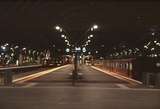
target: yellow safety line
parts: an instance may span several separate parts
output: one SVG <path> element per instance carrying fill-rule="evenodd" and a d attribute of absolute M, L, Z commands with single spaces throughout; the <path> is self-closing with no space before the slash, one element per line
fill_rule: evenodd
<path fill-rule="evenodd" d="M 66 65 L 59 67 L 48 70 L 40 72 L 33 74 L 23 77 L 13 80 L 13 83 L 21 83 L 34 79 L 39 77 L 53 72 L 54 71 L 64 68 L 69 66 L 70 65 Z"/>
<path fill-rule="evenodd" d="M 100 71 L 114 77 L 124 81 L 126 81 L 132 84 L 134 83 L 132 82 L 136 83 L 141 84 L 143 84 L 143 83 L 134 79 L 129 78 L 116 73 L 111 72 L 104 70 L 101 69 L 94 66 L 90 66 L 94 69 Z"/>

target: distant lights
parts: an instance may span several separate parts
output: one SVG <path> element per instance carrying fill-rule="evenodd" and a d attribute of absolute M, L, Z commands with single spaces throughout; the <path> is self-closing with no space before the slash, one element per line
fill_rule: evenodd
<path fill-rule="evenodd" d="M 153 58 L 155 57 L 158 57 L 158 55 L 156 54 L 152 54 L 148 56 Z"/>
<path fill-rule="evenodd" d="M 155 54 L 153 55 L 156 57 L 159 55 Z"/>
<path fill-rule="evenodd" d="M 160 45 L 159 41 L 157 44 L 156 42 L 156 45 L 160 46 Z"/>
<path fill-rule="evenodd" d="M 61 38 L 64 38 L 64 40 L 67 44 L 67 46 L 71 46 L 68 40 L 68 37 L 66 35 L 62 34 L 61 33 Z M 65 32 L 66 33 L 61 27 L 57 25 L 56 27 L 55 25 L 55 29 L 61 32 Z"/>
<path fill-rule="evenodd" d="M 134 48 L 137 50 L 135 51 L 140 51 L 139 48 Z"/>
<path fill-rule="evenodd" d="M 7 43 L 3 46 L 8 46 L 10 44 Z"/>
<path fill-rule="evenodd" d="M 81 47 L 75 47 L 76 52 L 77 51 L 80 51 L 81 49 Z"/>
<path fill-rule="evenodd" d="M 6 46 L 1 46 L 1 49 L 4 50 L 6 49 Z"/>
<path fill-rule="evenodd" d="M 152 41 L 148 42 L 147 46 L 148 46 L 152 43 L 150 42 Z"/>
<path fill-rule="evenodd" d="M 70 50 L 69 48 L 66 48 L 66 51 L 67 53 L 71 51 Z"/>
<path fill-rule="evenodd" d="M 82 49 L 82 52 L 86 53 L 84 52 L 86 52 L 86 48 L 84 46 Z"/>
<path fill-rule="evenodd" d="M 150 34 L 153 36 L 156 34 L 153 32 Z"/>
<path fill-rule="evenodd" d="M 94 35 L 90 35 L 91 39 L 93 36 Z"/>
<path fill-rule="evenodd" d="M 20 47 L 18 46 L 13 47 L 16 49 Z"/>
<path fill-rule="evenodd" d="M 65 40 L 65 42 L 68 42 L 68 40 Z"/>
<path fill-rule="evenodd" d="M 67 45 L 68 46 L 70 47 L 71 45 L 68 40 Z"/>
<path fill-rule="evenodd" d="M 101 47 L 104 47 L 104 45 L 101 45 Z"/>
<path fill-rule="evenodd" d="M 63 31 L 60 27 L 59 31 L 62 32 Z"/>
<path fill-rule="evenodd" d="M 53 43 L 53 47 L 56 47 L 55 43 L 54 45 Z"/>
<path fill-rule="evenodd" d="M 88 40 L 88 42 L 91 42 L 91 40 Z"/>
<path fill-rule="evenodd" d="M 157 43 L 156 39 L 154 42 L 155 43 Z"/>
<path fill-rule="evenodd" d="M 151 51 L 155 50 L 155 48 L 151 48 Z"/>
<path fill-rule="evenodd" d="M 89 35 L 87 39 L 88 39 L 85 43 L 84 47 L 85 46 L 87 46 L 89 42 L 90 44 L 91 40 L 90 39 L 94 36 L 92 35 L 93 34 Z M 87 29 L 93 31 L 99 28 L 98 25 L 94 24 L 90 29 Z"/>
<path fill-rule="evenodd" d="M 148 46 L 145 45 L 144 48 L 148 49 Z"/>
<path fill-rule="evenodd" d="M 12 58 L 14 55 L 14 53 L 11 53 Z"/>
<path fill-rule="evenodd" d="M 14 50 L 11 46 L 10 50 L 14 51 Z"/>
<path fill-rule="evenodd" d="M 93 28 L 91 28 L 91 31 L 93 31 Z"/>
<path fill-rule="evenodd" d="M 156 66 L 159 67 L 160 67 L 160 63 L 156 63 Z"/>

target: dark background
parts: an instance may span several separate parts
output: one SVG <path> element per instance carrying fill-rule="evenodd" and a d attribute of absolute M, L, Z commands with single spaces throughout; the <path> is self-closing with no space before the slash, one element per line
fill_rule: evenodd
<path fill-rule="evenodd" d="M 80 45 L 82 40 L 86 37 L 84 34 L 86 30 L 94 24 L 98 24 L 100 28 L 95 32 L 95 36 L 93 40 L 92 47 L 97 47 L 105 44 L 105 48 L 108 49 L 113 46 L 116 45 L 122 41 L 125 41 L 130 44 L 134 45 L 145 38 L 150 34 L 150 29 L 151 31 L 153 27 L 159 29 L 160 21 L 160 2 L 152 2 L 150 1 L 146 2 L 142 2 L 135 1 L 137 2 L 129 1 L 131 2 L 123 1 L 119 2 L 115 1 L 102 1 L 98 2 L 93 0 L 94 1 L 83 1 L 79 2 L 69 1 L 48 1 L 50 0 L 45 1 L 39 0 L 34 1 L 28 0 L 30 1 L 6 1 L 0 2 L 0 43 L 8 42 L 38 48 L 45 48 L 54 44 L 61 49 L 64 45 L 64 41 L 60 38 L 60 34 L 53 29 L 55 25 L 60 25 L 68 34 L 72 44 L 78 41 Z"/>

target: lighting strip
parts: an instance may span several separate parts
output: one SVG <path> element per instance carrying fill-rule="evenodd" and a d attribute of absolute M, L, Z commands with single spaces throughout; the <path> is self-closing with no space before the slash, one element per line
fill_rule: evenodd
<path fill-rule="evenodd" d="M 33 74 L 23 77 L 13 80 L 13 83 L 21 83 L 34 79 L 39 77 L 53 72 L 54 71 L 64 68 L 69 66 L 70 65 L 65 65 L 57 68 L 55 68 L 48 70 L 44 71 Z"/>
<path fill-rule="evenodd" d="M 134 79 L 129 78 L 115 73 L 104 70 L 101 69 L 94 66 L 90 66 L 94 69 L 97 70 L 109 75 L 124 81 L 126 81 L 132 84 L 134 83 L 132 82 L 136 83 L 141 84 L 143 84 L 143 83 Z"/>

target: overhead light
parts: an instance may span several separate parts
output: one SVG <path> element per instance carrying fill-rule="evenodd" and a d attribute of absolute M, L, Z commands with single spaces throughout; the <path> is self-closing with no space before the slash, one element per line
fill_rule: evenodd
<path fill-rule="evenodd" d="M 4 50 L 6 47 L 5 46 L 2 46 L 0 47 Z"/>
<path fill-rule="evenodd" d="M 145 45 L 144 48 L 148 49 L 148 46 Z"/>
<path fill-rule="evenodd" d="M 68 42 L 68 40 L 65 40 L 65 42 Z"/>
<path fill-rule="evenodd" d="M 60 30 L 61 28 L 58 26 L 55 27 L 56 30 Z"/>
<path fill-rule="evenodd" d="M 155 48 L 151 48 L 151 51 L 155 50 Z"/>
<path fill-rule="evenodd" d="M 70 46 L 69 40 L 67 43 L 68 46 Z"/>
<path fill-rule="evenodd" d="M 90 37 L 93 37 L 93 35 L 90 35 Z"/>
<path fill-rule="evenodd" d="M 91 28 L 91 31 L 93 31 L 93 28 Z"/>
<path fill-rule="evenodd" d="M 157 43 L 156 39 L 154 42 L 155 43 Z"/>
<path fill-rule="evenodd" d="M 86 45 L 88 45 L 88 41 L 87 40 Z"/>
<path fill-rule="evenodd" d="M 62 34 L 61 37 L 64 38 L 66 36 Z"/>
<path fill-rule="evenodd" d="M 98 29 L 98 25 L 93 25 L 93 29 Z"/>

